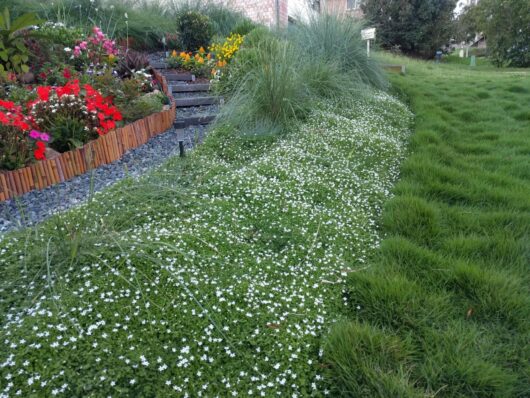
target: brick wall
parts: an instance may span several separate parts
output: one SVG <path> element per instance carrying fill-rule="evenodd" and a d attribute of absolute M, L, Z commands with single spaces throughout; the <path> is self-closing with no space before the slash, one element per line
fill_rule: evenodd
<path fill-rule="evenodd" d="M 277 22 L 276 0 L 213 0 L 214 2 L 225 5 L 242 13 L 254 21 L 270 27 L 275 27 Z M 288 16 L 288 0 L 278 0 L 279 5 L 280 25 L 284 27 L 287 26 Z"/>

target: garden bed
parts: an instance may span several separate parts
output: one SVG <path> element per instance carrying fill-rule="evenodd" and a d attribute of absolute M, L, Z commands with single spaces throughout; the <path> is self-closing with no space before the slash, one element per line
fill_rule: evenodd
<path fill-rule="evenodd" d="M 152 137 L 165 131 L 172 126 L 176 115 L 174 99 L 168 109 L 167 109 L 111 131 L 105 135 L 86 144 L 82 147 L 63 153 L 52 159 L 43 160 L 29 166 L 15 170 L 0 173 L 0 202 L 22 195 L 35 189 L 43 189 L 49 186 L 69 180 L 75 176 L 83 174 L 90 170 L 105 164 L 111 163 L 119 159 L 128 151 L 144 144 Z M 165 94 L 171 98 L 171 93 L 165 77 L 155 70 L 155 76 L 160 83 Z"/>

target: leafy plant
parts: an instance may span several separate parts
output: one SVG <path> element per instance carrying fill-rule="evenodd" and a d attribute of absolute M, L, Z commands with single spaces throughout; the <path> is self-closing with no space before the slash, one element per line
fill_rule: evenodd
<path fill-rule="evenodd" d="M 202 47 L 207 47 L 211 42 L 213 34 L 213 28 L 209 18 L 206 16 L 194 11 L 187 11 L 177 17 L 177 30 L 179 34 L 181 44 L 184 50 L 194 51 Z"/>
<path fill-rule="evenodd" d="M 29 52 L 25 44 L 22 32 L 32 26 L 40 24 L 40 21 L 35 14 L 29 13 L 23 14 L 12 22 L 10 16 L 9 9 L 6 7 L 0 17 L 0 76 L 4 75 L 9 72 L 20 73 L 25 73 L 29 71 L 27 63 L 29 59 Z"/>
<path fill-rule="evenodd" d="M 129 50 L 124 57 L 121 57 L 116 68 L 117 73 L 121 77 L 129 77 L 133 75 L 135 71 L 143 70 L 149 68 L 149 60 L 147 54 L 133 50 Z"/>
<path fill-rule="evenodd" d="M 160 92 L 152 92 L 144 95 L 131 102 L 123 111 L 123 117 L 126 122 L 132 122 L 139 119 L 157 112 L 161 111 L 166 101 L 165 95 Z"/>

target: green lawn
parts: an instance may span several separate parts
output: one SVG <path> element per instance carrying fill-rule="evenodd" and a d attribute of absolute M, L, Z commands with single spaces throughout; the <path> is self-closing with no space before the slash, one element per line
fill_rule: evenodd
<path fill-rule="evenodd" d="M 416 116 L 415 132 L 411 142 L 411 156 L 402 164 L 400 181 L 394 189 L 395 197 L 386 203 L 382 217 L 382 233 L 386 236 L 368 271 L 352 273 L 348 280 L 349 321 L 340 323 L 332 331 L 325 348 L 335 395 L 382 397 L 528 397 L 530 389 L 530 240 L 530 74 L 528 70 L 496 70 L 488 66 L 473 69 L 459 65 L 438 65 L 385 56 L 386 62 L 407 64 L 407 76 L 394 75 L 391 79 L 395 90 L 409 103 Z"/>

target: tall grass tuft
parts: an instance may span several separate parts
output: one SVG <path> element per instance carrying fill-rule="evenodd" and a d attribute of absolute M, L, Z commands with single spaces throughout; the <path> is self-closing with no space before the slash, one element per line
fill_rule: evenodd
<path fill-rule="evenodd" d="M 288 36 L 290 40 L 304 50 L 309 59 L 314 62 L 323 62 L 335 65 L 343 73 L 345 79 L 361 84 L 366 84 L 381 88 L 387 88 L 387 82 L 380 66 L 374 59 L 367 57 L 365 43 L 361 39 L 361 31 L 364 27 L 363 23 L 346 16 L 341 16 L 325 14 L 311 16 L 307 23 L 294 25 L 289 31 Z"/>
<path fill-rule="evenodd" d="M 221 83 L 220 90 L 229 100 L 218 122 L 231 124 L 242 133 L 253 135 L 261 134 L 268 129 L 270 133 L 286 131 L 292 123 L 304 118 L 309 112 L 311 101 L 324 98 L 362 96 L 368 87 L 386 88 L 386 81 L 379 65 L 366 56 L 360 34 L 361 25 L 352 19 L 326 15 L 313 17 L 307 24 L 300 24 L 286 31 L 270 31 L 263 27 L 255 29 L 247 35 L 243 48 L 239 52 L 229 70 L 231 78 Z"/>
<path fill-rule="evenodd" d="M 298 60 L 295 47 L 287 41 L 283 40 L 268 32 L 258 32 L 259 38 L 249 38 L 253 45 L 242 50 L 234 70 L 235 86 L 231 87 L 234 91 L 229 102 L 224 109 L 220 120 L 236 126 L 240 131 L 254 135 L 269 132 L 275 132 L 285 131 L 293 122 L 306 114 L 308 110 L 309 92 L 300 72 Z"/>

